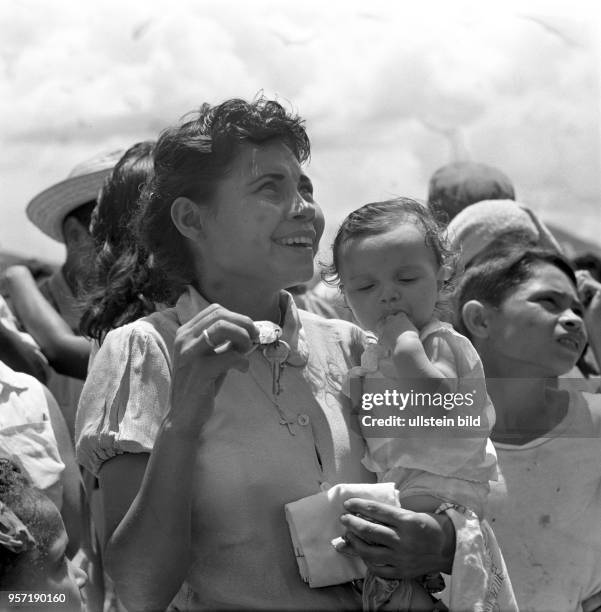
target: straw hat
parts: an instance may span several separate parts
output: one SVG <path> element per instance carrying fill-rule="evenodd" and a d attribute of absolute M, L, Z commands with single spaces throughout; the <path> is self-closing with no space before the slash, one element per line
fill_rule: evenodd
<path fill-rule="evenodd" d="M 100 190 L 117 162 L 125 151 L 119 150 L 100 154 L 75 166 L 66 179 L 46 189 L 34 197 L 27 206 L 26 213 L 30 221 L 44 233 L 59 242 L 64 242 L 62 227 L 63 221 L 68 214 L 82 205 L 97 199 Z"/>

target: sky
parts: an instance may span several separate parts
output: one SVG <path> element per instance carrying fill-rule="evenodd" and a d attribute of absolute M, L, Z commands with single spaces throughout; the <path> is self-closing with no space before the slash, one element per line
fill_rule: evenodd
<path fill-rule="evenodd" d="M 347 213 L 365 203 L 401 195 L 426 199 L 428 179 L 438 167 L 453 160 L 470 159 L 498 167 L 512 179 L 519 199 L 547 220 L 601 245 L 600 11 L 594 1 L 498 1 L 308 0 L 301 2 L 258 0 L 103 0 L 102 4 L 81 0 L 3 0 L 0 4 L 0 186 L 1 205 L 0 248 L 61 262 L 65 247 L 40 233 L 25 217 L 25 204 L 41 190 L 65 178 L 75 164 L 98 153 L 151 138 L 205 101 L 216 103 L 230 97 L 253 98 L 259 91 L 278 100 L 305 118 L 313 155 L 307 169 L 328 222 L 322 246 L 326 253 L 336 227 Z"/>

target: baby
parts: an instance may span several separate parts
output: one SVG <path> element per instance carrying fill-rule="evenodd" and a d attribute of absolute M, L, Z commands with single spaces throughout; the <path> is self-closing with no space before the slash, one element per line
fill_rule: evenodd
<path fill-rule="evenodd" d="M 494 409 L 487 395 L 482 364 L 472 344 L 448 324 L 438 320 L 437 314 L 452 272 L 442 230 L 426 208 L 408 197 L 366 205 L 350 214 L 340 226 L 333 245 L 333 264 L 330 270 L 355 318 L 363 328 L 373 333 L 362 357 L 361 367 L 352 369 L 349 375 L 353 399 L 374 397 L 375 393 L 393 390 L 406 399 L 394 406 L 360 405 L 360 425 L 368 447 L 363 462 L 367 468 L 377 474 L 379 482 L 395 482 L 402 507 L 418 512 L 439 512 L 451 506 L 477 520 L 483 517 L 491 479 L 496 479 L 496 454 L 488 436 L 494 423 Z M 363 594 L 365 609 L 424 609 L 429 598 L 420 582 L 415 580 L 389 581 L 367 574 Z M 396 427 L 374 427 L 378 417 L 397 416 Z M 454 571 L 452 588 L 466 588 Z"/>

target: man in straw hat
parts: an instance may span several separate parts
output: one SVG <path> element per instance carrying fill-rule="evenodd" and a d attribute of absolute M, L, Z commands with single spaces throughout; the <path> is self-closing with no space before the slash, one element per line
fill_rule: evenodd
<path fill-rule="evenodd" d="M 98 155 L 75 166 L 66 179 L 46 189 L 34 197 L 26 208 L 26 213 L 31 222 L 44 233 L 55 240 L 64 243 L 66 248 L 66 259 L 60 270 L 40 286 L 41 291 L 60 313 L 74 331 L 78 329 L 80 313 L 75 301 L 90 272 L 91 259 L 94 253 L 93 242 L 89 232 L 90 219 L 100 190 L 104 182 L 121 156 L 122 150 Z"/>
<path fill-rule="evenodd" d="M 27 217 L 44 233 L 54 239 L 65 244 L 66 257 L 62 267 L 41 283 L 38 290 L 26 270 L 7 273 L 14 308 L 24 326 L 40 344 L 53 365 L 68 377 L 51 370 L 47 385 L 56 399 L 73 436 L 76 409 L 83 382 L 71 376 L 82 378 L 85 374 L 85 367 L 73 371 L 68 367 L 62 367 L 57 361 L 64 359 L 62 354 L 54 361 L 45 343 L 54 322 L 65 323 L 74 333 L 79 334 L 79 323 L 82 311 L 78 298 L 92 270 L 94 246 L 89 230 L 90 219 L 100 190 L 121 155 L 120 151 L 98 155 L 77 165 L 66 179 L 44 190 L 33 198 L 26 208 Z M 84 363 L 88 352 L 87 343 L 82 341 L 84 348 Z M 52 318 L 45 315 L 50 311 Z"/>

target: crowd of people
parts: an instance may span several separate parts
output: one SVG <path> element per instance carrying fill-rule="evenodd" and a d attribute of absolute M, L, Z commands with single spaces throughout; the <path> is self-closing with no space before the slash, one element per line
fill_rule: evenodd
<path fill-rule="evenodd" d="M 8 267 L 1 280 L 0 331 L 0 585 L 5 606 L 61 608 L 94 612 L 181 610 L 413 610 L 575 612 L 601 610 L 601 326 L 601 262 L 593 253 L 570 260 L 547 227 L 516 195 L 511 179 L 495 168 L 474 162 L 455 162 L 433 173 L 426 203 L 403 197 L 362 205 L 341 223 L 319 283 L 312 282 L 325 219 L 304 166 L 311 152 L 304 121 L 275 101 L 260 98 L 206 105 L 151 140 L 90 159 L 28 203 L 27 216 L 43 232 L 66 246 L 66 258 L 60 269 L 40 280 L 24 265 Z M 391 392 L 406 399 L 401 409 L 383 402 L 363 403 Z M 425 405 L 422 398 L 443 398 Z"/>

